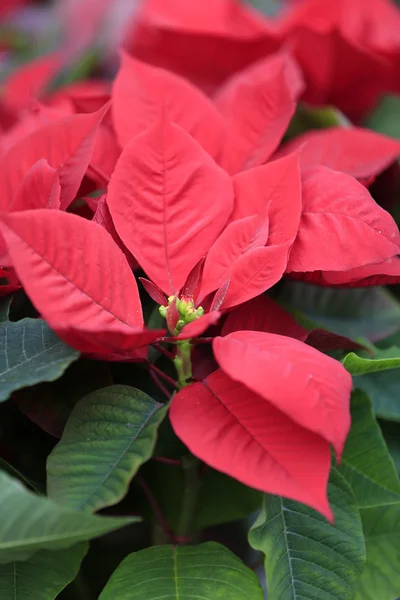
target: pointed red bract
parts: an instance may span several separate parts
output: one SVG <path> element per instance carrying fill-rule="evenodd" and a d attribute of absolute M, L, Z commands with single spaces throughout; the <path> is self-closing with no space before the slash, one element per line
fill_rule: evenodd
<path fill-rule="evenodd" d="M 319 436 L 300 426 L 262 397 L 252 392 L 243 385 L 234 381 L 221 371 L 215 371 L 201 383 L 195 383 L 183 389 L 174 397 L 170 411 L 170 419 L 175 432 L 193 454 L 214 468 L 225 473 L 247 485 L 265 492 L 282 496 L 307 504 L 331 519 L 332 515 L 327 499 L 326 490 L 330 467 L 330 457 L 329 444 Z"/>
<path fill-rule="evenodd" d="M 230 277 L 234 280 L 235 265 L 245 254 L 256 248 L 264 247 L 267 243 L 269 226 L 268 218 L 265 214 L 260 216 L 256 215 L 237 220 L 229 224 L 210 249 L 205 262 L 202 288 L 201 292 L 202 298 L 216 290 Z"/>
<path fill-rule="evenodd" d="M 202 316 L 191 323 L 187 324 L 179 335 L 172 339 L 180 340 L 184 340 L 198 337 L 202 335 L 210 326 L 215 325 L 218 321 L 221 315 L 218 311 L 213 311 Z"/>
<path fill-rule="evenodd" d="M 297 92 L 300 88 L 298 81 L 300 76 L 293 61 L 287 53 L 282 53 L 265 59 L 229 80 L 218 93 L 215 101 L 217 106 L 226 119 L 226 132 L 223 161 L 224 167 L 231 173 L 237 173 L 246 169 L 265 163 L 279 144 L 295 111 L 296 106 L 293 89 Z"/>
<path fill-rule="evenodd" d="M 376 176 L 390 166 L 400 156 L 400 141 L 380 134 L 370 130 L 355 127 L 343 128 L 337 127 L 333 128 L 306 132 L 287 144 L 281 151 L 285 154 L 298 150 L 301 169 L 321 165 L 338 171 L 342 171 L 358 179 L 363 180 Z"/>
<path fill-rule="evenodd" d="M 138 277 L 149 296 L 158 304 L 163 306 L 167 306 L 168 302 L 166 297 L 162 291 L 152 282 L 142 277 Z"/>
<path fill-rule="evenodd" d="M 107 105 L 96 113 L 75 115 L 59 119 L 34 131 L 29 135 L 14 145 L 0 160 L 0 170 L 2 174 L 0 182 L 0 196 L 13 197 L 18 189 L 22 179 L 27 172 L 38 160 L 45 158 L 52 168 L 58 169 L 59 178 L 61 187 L 61 209 L 66 209 L 75 197 L 92 155 L 97 129 L 101 120 L 108 109 Z"/>
<path fill-rule="evenodd" d="M 340 363 L 297 340 L 279 335 L 253 331 L 242 331 L 215 338 L 213 342 L 214 355 L 222 370 L 233 379 L 242 383 L 254 392 L 259 394 L 300 425 L 322 436 L 333 445 L 338 456 L 341 455 L 350 426 L 349 402 L 352 385 L 352 378 Z"/>
<path fill-rule="evenodd" d="M 38 99 L 61 66 L 62 61 L 60 54 L 54 53 L 37 58 L 21 66 L 8 77 L 2 86 L 1 102 L 5 104 L 7 108 L 16 113 L 26 108 L 32 100 Z"/>
<path fill-rule="evenodd" d="M 233 206 L 233 186 L 229 177 L 212 159 L 191 136 L 162 114 L 155 124 L 144 133 L 133 139 L 125 148 L 119 160 L 109 185 L 107 201 L 117 231 L 124 243 L 136 258 L 151 280 L 168 295 L 177 293 L 184 283 L 193 266 L 204 256 L 223 228 L 229 217 Z"/>
<path fill-rule="evenodd" d="M 163 69 L 150 66 L 135 59 L 124 52 L 121 57 L 121 67 L 114 82 L 112 97 L 113 101 L 112 106 L 114 126 L 120 143 L 123 147 L 129 142 L 131 138 L 146 130 L 158 117 L 164 106 L 170 118 L 196 139 L 209 154 L 217 158 L 220 154 L 222 147 L 222 118 L 211 101 L 189 82 L 181 77 Z"/>
<path fill-rule="evenodd" d="M 397 257 L 393 257 L 382 263 L 374 264 L 370 264 L 344 271 L 316 271 L 305 273 L 289 273 L 291 278 L 303 280 L 318 285 L 326 286 L 349 287 L 364 287 L 386 285 L 394 285 L 400 283 L 400 259 Z"/>
<path fill-rule="evenodd" d="M 57 170 L 52 168 L 45 159 L 41 159 L 31 167 L 24 177 L 18 190 L 15 196 L 12 200 L 9 210 L 18 211 L 42 208 L 47 208 L 60 209 L 60 197 L 61 189 Z M 3 209 L 7 210 L 5 206 Z"/>
<path fill-rule="evenodd" d="M 98 343 L 96 331 L 103 345 L 108 332 L 132 340 L 143 327 L 143 319 L 137 285 L 123 254 L 106 231 L 99 225 L 75 215 L 46 209 L 17 213 L 3 214 L 0 226 L 14 267 L 27 293 L 40 314 L 59 335 L 74 347 L 82 348 L 82 340 L 88 341 L 84 334 L 88 330 L 94 332 L 89 342 L 96 347 Z"/>
<path fill-rule="evenodd" d="M 190 272 L 180 292 L 180 296 L 185 297 L 191 297 L 197 299 L 202 280 L 203 273 L 204 267 L 205 257 L 202 257 Z"/>
<path fill-rule="evenodd" d="M 291 251 L 287 271 L 307 272 L 317 270 L 344 271 L 370 263 L 378 263 L 399 254 L 400 235 L 393 218 L 376 203 L 363 185 L 348 175 L 322 167 L 308 169 L 303 178 L 303 210 L 298 235 Z"/>

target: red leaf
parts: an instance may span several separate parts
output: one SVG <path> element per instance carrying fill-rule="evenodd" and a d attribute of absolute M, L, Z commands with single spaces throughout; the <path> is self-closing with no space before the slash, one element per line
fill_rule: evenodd
<path fill-rule="evenodd" d="M 124 256 L 106 231 L 97 224 L 74 215 L 52 210 L 41 209 L 18 213 L 2 214 L 1 231 L 6 241 L 13 265 L 27 293 L 41 315 L 61 337 L 76 347 L 82 347 L 82 341 L 87 342 L 87 331 L 92 332 L 89 342 L 95 346 L 102 345 L 109 335 L 128 339 L 128 346 L 144 326 L 137 286 Z"/>
<path fill-rule="evenodd" d="M 26 108 L 32 100 L 39 98 L 63 63 L 59 53 L 53 53 L 32 60 L 21 66 L 8 77 L 2 86 L 2 95 L 1 100 L 8 108 L 14 112 L 18 112 Z"/>
<path fill-rule="evenodd" d="M 400 259 L 397 257 L 393 257 L 382 263 L 376 264 L 370 264 L 354 268 L 347 271 L 316 271 L 308 273 L 289 273 L 291 278 L 303 280 L 317 285 L 343 287 L 364 287 L 384 285 L 394 285 L 400 283 Z"/>
<path fill-rule="evenodd" d="M 211 325 L 215 325 L 218 321 L 221 315 L 218 311 L 213 311 L 202 316 L 191 323 L 187 324 L 179 335 L 170 339 L 177 340 L 185 340 L 198 337 L 204 333 Z"/>
<path fill-rule="evenodd" d="M 260 14 L 244 3 L 233 0 L 206 0 L 195 3 L 189 3 L 185 0 L 144 0 L 134 20 L 132 30 L 127 36 L 125 44 L 134 55 L 143 60 L 163 67 L 183 75 L 208 91 L 221 83 L 225 78 L 265 55 L 277 47 L 280 34 Z"/>
<path fill-rule="evenodd" d="M 104 194 L 98 199 L 96 210 L 92 220 L 100 225 L 110 234 L 114 241 L 124 254 L 131 268 L 135 268 L 138 266 L 135 259 L 123 243 L 117 233 L 108 208 L 106 194 Z"/>
<path fill-rule="evenodd" d="M 230 173 L 237 173 L 246 169 L 265 163 L 279 144 L 295 111 L 296 105 L 293 95 L 293 88 L 298 89 L 300 76 L 293 61 L 287 53 L 281 53 L 263 60 L 246 70 L 232 77 L 219 92 L 215 100 L 218 107 L 227 120 L 225 145 L 224 166 Z"/>
<path fill-rule="evenodd" d="M 144 133 L 131 140 L 122 153 L 110 182 L 107 201 L 117 231 L 124 243 L 136 258 L 151 280 L 167 294 L 175 294 L 183 285 L 193 266 L 204 256 L 223 228 L 232 210 L 233 202 L 233 188 L 229 177 L 185 131 L 162 115 L 154 125 Z"/>
<path fill-rule="evenodd" d="M 95 114 L 84 114 L 65 117 L 42 127 L 36 130 L 13 146 L 0 160 L 0 171 L 5 174 L 0 181 L 0 196 L 13 197 L 27 171 L 40 159 L 45 158 L 51 167 L 58 170 L 61 187 L 61 209 L 65 210 L 74 199 L 91 158 L 97 130 L 100 122 L 109 107 L 105 107 Z"/>
<path fill-rule="evenodd" d="M 17 191 L 15 196 L 12 200 L 8 210 L 18 211 L 42 208 L 47 208 L 60 209 L 60 195 L 61 189 L 57 170 L 50 167 L 46 159 L 43 158 L 36 162 L 29 170 L 24 177 Z M 3 210 L 7 210 L 7 206 L 2 206 Z"/>
<path fill-rule="evenodd" d="M 230 283 L 230 279 L 228 278 L 215 294 L 211 303 L 210 310 L 210 312 L 217 311 L 218 311 L 224 302 L 225 299 L 229 288 Z"/>
<path fill-rule="evenodd" d="M 168 302 L 166 297 L 162 291 L 152 282 L 142 277 L 138 277 L 149 296 L 158 304 L 163 306 L 167 306 Z"/>
<path fill-rule="evenodd" d="M 192 453 L 212 467 L 237 479 L 246 485 L 270 493 L 284 496 L 313 507 L 332 520 L 332 515 L 327 498 L 326 491 L 330 468 L 330 453 L 328 443 L 317 435 L 300 426 L 266 400 L 230 378 L 221 371 L 216 371 L 201 383 L 195 383 L 183 389 L 174 397 L 170 411 L 170 419 L 176 434 L 187 446 Z"/>
<path fill-rule="evenodd" d="M 299 151 L 300 165 L 302 169 L 313 166 L 322 165 L 338 171 L 342 171 L 361 180 L 373 178 L 391 165 L 400 154 L 400 142 L 396 140 L 367 129 L 353 127 L 349 128 L 333 128 L 306 132 L 284 146 L 279 155 L 285 155 L 294 151 Z"/>
<path fill-rule="evenodd" d="M 208 252 L 204 267 L 203 282 L 201 294 L 203 298 L 213 291 L 217 289 L 230 277 L 234 279 L 235 266 L 245 254 L 256 248 L 264 247 L 267 244 L 269 227 L 268 218 L 265 214 L 260 216 L 256 215 L 237 220 L 229 224 L 217 239 Z"/>
<path fill-rule="evenodd" d="M 222 329 L 221 335 L 225 336 L 232 332 L 244 330 L 261 331 L 272 333 L 295 338 L 304 342 L 310 332 L 299 325 L 292 315 L 285 310 L 270 298 L 263 294 L 239 306 L 230 313 Z"/>
<path fill-rule="evenodd" d="M 199 290 L 201 285 L 203 272 L 204 267 L 205 257 L 202 257 L 190 272 L 182 289 L 179 296 L 187 297 L 191 297 L 195 299 L 198 297 Z"/>
<path fill-rule="evenodd" d="M 188 81 L 166 70 L 150 66 L 137 60 L 123 52 L 121 58 L 122 64 L 114 83 L 112 98 L 113 119 L 116 132 L 120 143 L 123 147 L 129 142 L 131 138 L 146 130 L 158 117 L 161 111 L 166 108 L 171 119 L 194 137 L 211 156 L 219 157 L 222 146 L 222 119 L 212 102 Z"/>
<path fill-rule="evenodd" d="M 234 177 L 235 205 L 232 220 L 248 216 L 267 212 L 269 219 L 269 226 L 268 245 L 277 245 L 294 241 L 299 227 L 302 206 L 300 173 L 297 154 L 294 153 L 283 158 L 239 174 Z"/>
<path fill-rule="evenodd" d="M 259 394 L 300 425 L 320 435 L 332 444 L 340 457 L 350 426 L 349 402 L 352 385 L 352 378 L 340 363 L 297 340 L 279 335 L 253 331 L 242 331 L 213 339 L 214 355 L 221 368 L 233 379 L 242 383 L 254 392 Z"/>
<path fill-rule="evenodd" d="M 303 272 L 317 270 L 344 271 L 370 263 L 378 263 L 399 254 L 400 235 L 397 227 L 391 216 L 376 204 L 364 186 L 348 175 L 331 170 L 325 167 L 317 167 L 307 170 L 303 178 L 303 211 L 297 238 L 292 248 L 287 270 Z"/>

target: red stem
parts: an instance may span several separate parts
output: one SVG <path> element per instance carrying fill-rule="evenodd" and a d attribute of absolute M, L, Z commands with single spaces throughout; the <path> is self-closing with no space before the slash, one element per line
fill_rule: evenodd
<path fill-rule="evenodd" d="M 148 366 L 149 370 L 156 374 L 160 377 L 162 378 L 171 385 L 176 388 L 178 384 L 177 383 L 176 381 L 166 374 L 153 364 L 148 362 Z"/>
<path fill-rule="evenodd" d="M 169 401 L 171 395 L 167 389 L 164 385 L 160 380 L 156 373 L 155 373 L 151 370 L 149 370 L 149 373 L 152 379 L 157 386 L 160 390 L 166 397 Z"/>
<path fill-rule="evenodd" d="M 161 463 L 173 466 L 182 466 L 182 464 L 180 460 L 178 459 L 170 459 L 172 458 L 163 457 L 159 456 L 161 457 L 154 457 L 151 459 Z"/>
<path fill-rule="evenodd" d="M 211 344 L 214 338 L 210 337 L 204 337 L 202 338 L 197 338 L 192 341 L 192 342 L 194 345 L 203 344 Z"/>
<path fill-rule="evenodd" d="M 175 358 L 174 354 L 171 352 L 162 347 L 160 343 L 155 342 L 151 344 L 155 349 L 169 359 L 172 360 Z"/>

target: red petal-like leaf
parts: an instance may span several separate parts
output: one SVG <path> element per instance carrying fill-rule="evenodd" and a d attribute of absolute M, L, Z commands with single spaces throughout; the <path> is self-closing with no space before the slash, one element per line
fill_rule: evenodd
<path fill-rule="evenodd" d="M 122 64 L 114 83 L 112 96 L 113 100 L 112 106 L 114 126 L 120 143 L 123 147 L 129 142 L 131 138 L 146 130 L 158 117 L 164 106 L 167 110 L 170 118 L 196 139 L 211 156 L 219 157 L 222 147 L 222 118 L 212 102 L 188 81 L 168 71 L 151 66 L 136 60 L 124 52 L 121 57 Z"/>
<path fill-rule="evenodd" d="M 195 299 L 197 298 L 201 285 L 203 272 L 204 268 L 205 257 L 202 257 L 199 261 L 193 268 L 189 274 L 184 285 L 180 291 L 180 295 L 184 297 L 192 297 Z"/>
<path fill-rule="evenodd" d="M 246 253 L 256 248 L 263 247 L 267 244 L 269 227 L 268 217 L 265 213 L 264 215 L 256 215 L 237 220 L 229 224 L 217 239 L 208 252 L 204 267 L 203 282 L 201 293 L 203 298 L 213 291 L 219 288 L 228 277 L 233 277 L 232 275 L 236 262 L 242 258 Z"/>
<path fill-rule="evenodd" d="M 191 452 L 212 467 L 237 479 L 246 485 L 273 494 L 284 496 L 313 507 L 332 520 L 332 515 L 327 498 L 326 491 L 330 468 L 330 457 L 329 444 L 319 436 L 300 426 L 262 397 L 252 392 L 243 385 L 234 381 L 221 371 L 215 371 L 201 383 L 193 384 L 183 389 L 174 397 L 170 411 L 170 419 L 176 434 L 188 447 Z"/>
<path fill-rule="evenodd" d="M 221 315 L 218 311 L 214 311 L 206 314 L 185 326 L 181 333 L 177 336 L 170 339 L 179 340 L 184 340 L 198 337 L 202 335 L 210 326 L 215 325 L 218 321 Z"/>
<path fill-rule="evenodd" d="M 263 294 L 241 305 L 231 312 L 226 320 L 222 329 L 221 335 L 224 336 L 236 331 L 247 330 L 268 332 L 295 338 L 304 341 L 310 332 L 297 323 L 294 317 L 269 297 Z"/>
<path fill-rule="evenodd" d="M 109 185 L 107 201 L 117 231 L 124 243 L 133 254 L 147 274 L 167 295 L 174 294 L 182 287 L 193 266 L 204 256 L 223 228 L 232 210 L 233 204 L 233 186 L 229 177 L 198 144 L 188 133 L 162 115 L 150 129 L 133 139 L 125 148 L 119 160 Z"/>
<path fill-rule="evenodd" d="M 365 187 L 351 176 L 322 167 L 308 169 L 303 178 L 303 211 L 297 238 L 292 248 L 287 270 L 302 272 L 318 270 L 344 271 L 370 263 L 378 263 L 399 254 L 400 235 L 393 218 L 375 202 Z"/>
<path fill-rule="evenodd" d="M 352 385 L 352 378 L 340 363 L 297 340 L 279 335 L 253 331 L 242 331 L 215 338 L 213 342 L 214 355 L 221 368 L 233 379 L 242 383 L 254 392 L 259 394 L 302 426 L 320 435 L 333 444 L 338 456 L 341 455 L 350 426 L 349 402 Z"/>
<path fill-rule="evenodd" d="M 33 165 L 25 175 L 17 192 L 11 203 L 9 210 L 15 211 L 19 211 L 42 208 L 47 208 L 60 209 L 60 195 L 61 189 L 57 170 L 50 167 L 46 159 L 43 158 Z M 6 206 L 2 206 L 3 210 L 7 210 Z M 3 199 L 0 199 L 0 206 L 2 202 Z"/>
<path fill-rule="evenodd" d="M 400 283 L 400 259 L 397 257 L 393 257 L 382 263 L 362 266 L 342 272 L 332 271 L 318 271 L 302 274 L 298 273 L 289 275 L 292 277 L 295 275 L 295 279 L 303 279 L 312 283 L 325 286 L 350 287 L 364 287 L 384 285 L 392 285 Z"/>
<path fill-rule="evenodd" d="M 150 281 L 145 278 L 139 277 L 139 279 L 148 294 L 156 303 L 160 305 L 167 306 L 168 302 L 166 297 L 160 288 Z"/>
<path fill-rule="evenodd" d="M 96 210 L 92 220 L 100 225 L 110 234 L 114 241 L 122 251 L 124 253 L 131 268 L 137 268 L 138 265 L 136 260 L 125 246 L 117 233 L 111 216 L 108 208 L 106 194 L 104 194 L 98 199 Z"/>
<path fill-rule="evenodd" d="M 60 67 L 62 62 L 60 54 L 49 54 L 30 61 L 20 67 L 10 75 L 2 85 L 2 91 L 1 100 L 8 108 L 14 112 L 18 112 L 26 108 L 32 100 L 38 99 Z"/>
<path fill-rule="evenodd" d="M 219 310 L 223 303 L 226 297 L 230 284 L 230 278 L 228 278 L 215 294 L 210 307 L 210 312 L 217 311 Z"/>
<path fill-rule="evenodd" d="M 355 127 L 345 128 L 333 128 L 306 132 L 287 144 L 279 154 L 286 154 L 298 150 L 301 169 L 321 165 L 338 171 L 342 171 L 358 179 L 363 180 L 376 176 L 391 165 L 400 154 L 400 141 L 380 134 L 370 130 Z"/>
<path fill-rule="evenodd" d="M 97 129 L 101 120 L 108 109 L 107 105 L 97 113 L 74 115 L 60 119 L 36 130 L 13 146 L 0 160 L 0 170 L 3 175 L 0 181 L 0 197 L 13 198 L 24 176 L 34 163 L 45 157 L 50 166 L 58 170 L 61 187 L 61 209 L 66 209 L 75 197 L 92 155 Z"/>
<path fill-rule="evenodd" d="M 246 169 L 265 163 L 279 144 L 295 111 L 296 105 L 293 95 L 293 88 L 300 89 L 299 72 L 290 56 L 284 52 L 260 61 L 260 62 L 235 76 L 225 84 L 216 97 L 216 103 L 221 112 L 227 118 L 225 149 L 223 165 L 231 173 L 237 173 Z"/>
<path fill-rule="evenodd" d="M 107 232 L 99 225 L 75 215 L 53 210 L 40 209 L 18 213 L 2 214 L 1 231 L 7 243 L 9 253 L 17 274 L 29 296 L 39 312 L 54 330 L 63 338 L 63 333 L 68 332 L 68 342 L 80 347 L 85 331 L 98 331 L 102 344 L 108 332 L 131 340 L 144 325 L 137 285 L 125 257 Z M 96 334 L 92 334 L 91 343 L 97 346 Z"/>
<path fill-rule="evenodd" d="M 269 218 L 269 228 L 268 245 L 278 245 L 288 242 L 292 243 L 296 237 L 299 226 L 302 206 L 300 172 L 297 153 L 294 153 L 286 157 L 236 175 L 233 179 L 235 192 L 235 205 L 232 220 L 255 214 L 267 213 Z"/>

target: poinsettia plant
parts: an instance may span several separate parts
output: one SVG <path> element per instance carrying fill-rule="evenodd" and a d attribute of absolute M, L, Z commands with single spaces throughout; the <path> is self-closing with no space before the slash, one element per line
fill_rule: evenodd
<path fill-rule="evenodd" d="M 97 5 L 95 18 L 91 2 L 67 9 L 64 44 L 5 72 L 0 99 L 0 411 L 0 598 L 155 600 L 228 599 L 286 599 L 395 600 L 399 594 L 400 514 L 399 450 L 400 326 L 399 138 L 368 127 L 382 109 L 366 117 L 384 93 L 396 92 L 400 46 L 393 33 L 400 16 L 389 0 L 375 0 L 373 17 L 359 2 L 293 1 L 273 19 L 235 0 L 212 0 L 190 7 L 183 1 L 144 0 L 126 27 L 114 72 L 100 48 L 96 48 L 96 72 L 71 66 L 70 32 L 82 15 L 91 20 L 76 44 L 92 51 L 92 34 L 111 11 L 108 1 Z"/>

